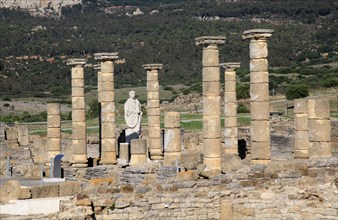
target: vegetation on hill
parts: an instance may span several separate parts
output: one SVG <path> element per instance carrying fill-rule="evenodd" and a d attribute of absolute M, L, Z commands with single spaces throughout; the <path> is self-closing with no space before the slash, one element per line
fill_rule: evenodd
<path fill-rule="evenodd" d="M 249 53 L 248 42 L 241 40 L 242 31 L 253 28 L 273 28 L 275 32 L 269 42 L 269 67 L 286 67 L 272 70 L 270 88 L 285 93 L 285 86 L 291 83 L 307 84 L 310 88 L 321 87 L 337 87 L 338 67 L 308 68 L 308 64 L 327 63 L 337 60 L 338 3 L 333 0 L 309 0 L 305 2 L 300 0 L 276 0 L 240 1 L 236 2 L 209 0 L 210 1 L 147 0 L 125 0 L 109 1 L 87 0 L 83 4 L 63 8 L 61 18 L 32 17 L 26 12 L 0 8 L 0 93 L 7 96 L 49 96 L 68 99 L 70 92 L 70 67 L 66 65 L 66 59 L 73 57 L 87 57 L 90 64 L 96 64 L 92 54 L 99 52 L 119 52 L 120 58 L 125 58 L 125 64 L 116 64 L 116 86 L 146 86 L 146 77 L 141 65 L 147 63 L 164 63 L 164 68 L 160 72 L 160 83 L 164 85 L 182 83 L 186 84 L 201 83 L 201 60 L 202 48 L 195 45 L 194 37 L 206 35 L 223 35 L 227 37 L 225 45 L 220 47 L 220 62 L 240 61 L 242 66 L 238 71 L 239 80 L 244 83 L 249 82 L 248 71 Z M 86 69 L 86 81 L 87 91 L 96 86 L 97 78 L 93 68 L 89 65 Z M 131 15 L 139 7 L 144 14 L 135 16 Z M 296 77 L 291 78 L 290 74 Z"/>

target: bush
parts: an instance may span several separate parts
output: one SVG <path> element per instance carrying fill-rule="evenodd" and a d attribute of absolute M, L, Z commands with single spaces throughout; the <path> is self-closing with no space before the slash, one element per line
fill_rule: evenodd
<path fill-rule="evenodd" d="M 250 109 L 246 106 L 241 104 L 237 106 L 237 113 L 250 113 Z"/>
<path fill-rule="evenodd" d="M 307 97 L 309 94 L 309 90 L 307 86 L 308 85 L 302 84 L 297 84 L 295 85 L 289 85 L 286 90 L 286 94 L 285 94 L 287 99 L 289 100 L 293 100 L 295 99 Z"/>
<path fill-rule="evenodd" d="M 3 100 L 3 101 L 7 101 L 11 102 L 12 100 L 9 98 L 8 97 L 4 97 Z"/>
<path fill-rule="evenodd" d="M 236 89 L 236 94 L 237 100 L 244 99 L 246 99 L 250 97 L 250 85 L 246 84 L 237 84 Z"/>
<path fill-rule="evenodd" d="M 167 85 L 166 87 L 165 85 L 163 89 L 166 90 L 173 91 L 174 89 L 170 86 Z"/>

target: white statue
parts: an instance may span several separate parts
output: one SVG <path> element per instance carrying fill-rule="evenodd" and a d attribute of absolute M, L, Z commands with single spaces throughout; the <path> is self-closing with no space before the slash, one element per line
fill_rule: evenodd
<path fill-rule="evenodd" d="M 129 93 L 129 97 L 125 103 L 124 106 L 124 111 L 125 121 L 128 127 L 125 131 L 126 138 L 126 142 L 130 144 L 131 139 L 135 139 L 139 138 L 141 129 L 141 122 L 142 116 L 141 105 L 139 101 L 135 98 L 135 91 L 130 91 Z"/>

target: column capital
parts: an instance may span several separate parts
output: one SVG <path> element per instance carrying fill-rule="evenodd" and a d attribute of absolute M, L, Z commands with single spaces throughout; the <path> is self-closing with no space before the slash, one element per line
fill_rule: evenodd
<path fill-rule="evenodd" d="M 102 53 L 95 53 L 94 56 L 95 60 L 98 60 L 103 62 L 104 61 L 111 61 L 118 58 L 118 53 L 116 52 L 107 53 L 109 52 L 104 52 Z"/>
<path fill-rule="evenodd" d="M 67 60 L 67 65 L 76 66 L 84 66 L 86 63 L 86 59 L 84 58 L 72 58 Z"/>
<path fill-rule="evenodd" d="M 197 45 L 213 45 L 224 44 L 225 42 L 226 37 L 222 36 L 203 36 L 195 38 L 196 44 Z"/>
<path fill-rule="evenodd" d="M 164 64 L 146 64 L 142 65 L 143 68 L 147 70 L 157 70 L 162 69 L 163 65 Z"/>
<path fill-rule="evenodd" d="M 225 69 L 234 70 L 235 70 L 240 67 L 240 62 L 227 62 L 225 63 L 221 63 L 220 66 L 221 67 Z"/>
<path fill-rule="evenodd" d="M 274 30 L 272 29 L 251 29 L 243 32 L 242 39 L 257 40 L 266 40 L 270 38 L 274 32 Z"/>
<path fill-rule="evenodd" d="M 101 65 L 99 64 L 94 64 L 93 66 L 94 70 L 101 70 Z"/>

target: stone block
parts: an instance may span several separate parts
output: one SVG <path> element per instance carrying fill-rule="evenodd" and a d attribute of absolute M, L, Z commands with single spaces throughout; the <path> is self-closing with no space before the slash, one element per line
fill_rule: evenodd
<path fill-rule="evenodd" d="M 294 117 L 294 127 L 296 131 L 307 131 L 308 129 L 308 115 L 306 114 L 295 114 Z"/>
<path fill-rule="evenodd" d="M 114 138 L 108 138 L 110 139 L 106 138 L 108 139 L 102 139 L 101 141 L 102 147 L 102 151 L 106 152 L 110 152 L 114 151 L 115 153 L 116 149 L 116 139 Z"/>
<path fill-rule="evenodd" d="M 202 60 L 202 64 L 203 68 L 206 67 L 213 67 L 215 66 L 219 68 L 219 50 L 216 48 L 204 48 L 203 51 Z"/>
<path fill-rule="evenodd" d="M 101 135 L 102 139 L 111 138 L 115 138 L 116 136 L 115 131 L 116 133 L 116 127 L 115 123 L 106 123 L 102 122 L 101 127 L 102 125 L 102 133 Z"/>
<path fill-rule="evenodd" d="M 218 96 L 219 96 L 221 92 L 220 88 L 220 84 L 219 81 L 209 81 L 207 82 L 203 82 L 203 93 L 204 95 L 208 95 L 213 96 L 211 95 Z"/>
<path fill-rule="evenodd" d="M 131 155 L 138 154 L 146 154 L 147 150 L 147 141 L 144 139 L 132 139 L 131 142 L 131 148 L 130 146 L 131 151 Z"/>
<path fill-rule="evenodd" d="M 109 90 L 111 91 L 101 91 L 100 94 L 100 98 L 101 102 L 114 102 L 115 100 L 115 94 L 114 90 Z"/>
<path fill-rule="evenodd" d="M 260 102 L 259 102 L 254 101 L 250 102 L 250 112 L 251 120 L 269 120 L 270 118 L 270 108 L 269 103 L 268 101 Z"/>
<path fill-rule="evenodd" d="M 224 121 L 224 125 L 225 129 L 227 127 L 233 127 L 237 126 L 237 117 L 235 116 L 231 117 L 225 117 Z"/>
<path fill-rule="evenodd" d="M 203 96 L 203 115 L 206 116 L 210 116 L 221 115 L 221 97 L 219 96 Z"/>
<path fill-rule="evenodd" d="M 74 79 L 83 79 L 84 77 L 84 71 L 83 67 L 73 67 L 71 71 L 71 78 Z"/>
<path fill-rule="evenodd" d="M 99 80 L 98 78 L 98 81 L 103 82 L 114 82 L 114 73 L 100 73 L 98 76 Z"/>
<path fill-rule="evenodd" d="M 164 135 L 164 151 L 167 152 L 180 152 L 181 150 L 181 133 L 179 128 L 175 128 L 173 129 L 166 129 Z"/>
<path fill-rule="evenodd" d="M 269 88 L 268 83 L 262 83 L 258 84 L 250 84 L 250 99 L 251 101 L 262 102 L 269 102 Z"/>
<path fill-rule="evenodd" d="M 203 116 L 203 138 L 220 138 L 221 134 L 221 117 L 219 116 Z"/>
<path fill-rule="evenodd" d="M 235 103 L 237 102 L 236 93 L 237 92 L 224 92 L 224 102 L 227 103 Z"/>
<path fill-rule="evenodd" d="M 159 90 L 159 82 L 157 81 L 147 81 L 147 91 L 156 92 L 160 91 Z"/>
<path fill-rule="evenodd" d="M 224 88 L 224 92 L 232 92 L 236 93 L 236 81 L 231 81 L 229 82 L 225 82 Z"/>
<path fill-rule="evenodd" d="M 102 115 L 104 113 L 115 113 L 115 106 L 114 102 L 102 102 L 101 105 L 101 111 Z"/>
<path fill-rule="evenodd" d="M 84 79 L 80 78 L 78 79 L 73 79 L 71 80 L 71 84 L 72 88 L 75 87 L 79 88 L 83 88 L 84 86 Z"/>
<path fill-rule="evenodd" d="M 161 128 L 159 126 L 153 127 L 148 126 L 148 138 L 151 139 L 157 138 L 161 138 Z"/>
<path fill-rule="evenodd" d="M 73 122 L 72 125 L 72 137 L 75 139 L 85 139 L 86 137 L 86 122 Z"/>
<path fill-rule="evenodd" d="M 147 108 L 159 108 L 160 107 L 160 103 L 159 100 L 149 100 L 148 98 L 147 103 Z"/>
<path fill-rule="evenodd" d="M 268 72 L 268 63 L 267 59 L 254 59 L 250 60 L 250 72 Z"/>
<path fill-rule="evenodd" d="M 33 199 L 38 198 L 59 197 L 59 185 L 45 185 L 43 186 L 32 186 L 31 189 L 32 197 Z"/>
<path fill-rule="evenodd" d="M 237 103 L 235 102 L 231 103 L 225 103 L 224 106 L 224 116 L 227 117 L 236 117 L 237 115 Z"/>
<path fill-rule="evenodd" d="M 241 168 L 242 164 L 241 158 L 236 154 L 225 154 L 227 155 L 223 155 L 222 160 L 222 173 L 226 173 L 230 171 L 236 171 Z"/>
<path fill-rule="evenodd" d="M 17 128 L 13 127 L 11 127 L 7 129 L 6 134 L 6 139 L 9 140 L 17 140 L 18 138 L 18 133 Z"/>
<path fill-rule="evenodd" d="M 154 108 L 148 108 L 147 107 L 146 112 L 148 116 L 159 116 L 160 114 L 160 108 L 158 107 Z"/>
<path fill-rule="evenodd" d="M 331 142 L 310 142 L 309 145 L 309 156 L 310 158 L 325 157 L 331 157 Z"/>
<path fill-rule="evenodd" d="M 73 139 L 72 142 L 72 149 L 73 153 L 78 154 L 86 154 L 87 152 L 87 146 L 86 139 Z"/>
<path fill-rule="evenodd" d="M 166 165 L 175 165 L 176 163 L 176 159 L 178 163 L 181 161 L 182 161 L 182 156 L 181 152 L 165 152 L 164 155 L 164 159 L 163 164 Z"/>
<path fill-rule="evenodd" d="M 116 153 L 115 151 L 111 151 L 109 152 L 102 152 L 100 162 L 98 163 L 105 165 L 113 164 L 117 164 Z"/>
<path fill-rule="evenodd" d="M 238 128 L 234 126 L 235 127 L 225 127 L 224 130 L 224 136 L 225 138 L 236 137 L 238 136 Z"/>
<path fill-rule="evenodd" d="M 105 62 L 101 62 L 101 73 L 113 73 L 114 71 L 114 66 L 113 61 L 103 61 Z"/>
<path fill-rule="evenodd" d="M 187 171 L 178 172 L 176 175 L 176 181 L 186 181 L 197 180 L 198 176 L 195 174 L 197 173 L 191 170 L 187 170 Z"/>
<path fill-rule="evenodd" d="M 251 121 L 251 126 L 250 130 L 251 136 L 251 140 L 255 142 L 261 142 L 270 141 L 270 136 L 269 121 Z"/>
<path fill-rule="evenodd" d="M 330 119 L 330 109 L 329 100 L 327 99 L 309 99 L 308 102 L 308 115 L 309 119 Z"/>
<path fill-rule="evenodd" d="M 102 112 L 101 115 L 101 121 L 105 123 L 107 122 L 114 123 L 115 123 L 115 121 L 116 117 L 115 112 Z"/>
<path fill-rule="evenodd" d="M 295 131 L 294 136 L 293 145 L 294 143 L 294 147 L 295 151 L 297 149 L 308 150 L 309 148 L 308 132 L 306 131 Z"/>
<path fill-rule="evenodd" d="M 309 141 L 331 141 L 331 127 L 330 120 L 310 120 L 308 121 L 309 137 Z"/>
<path fill-rule="evenodd" d="M 47 114 L 50 115 L 60 115 L 61 111 L 61 104 L 59 103 L 47 103 Z"/>
<path fill-rule="evenodd" d="M 112 81 L 104 81 L 100 82 L 100 92 L 106 91 L 110 91 L 114 90 L 114 82 Z"/>
<path fill-rule="evenodd" d="M 162 146 L 163 144 L 161 138 L 154 138 L 150 139 L 149 137 L 148 141 L 148 145 L 149 151 L 153 152 L 154 154 L 155 150 L 153 149 L 159 149 L 161 151 L 160 155 L 164 154 L 162 152 Z M 150 150 L 151 149 L 153 150 Z"/>
<path fill-rule="evenodd" d="M 50 138 L 61 138 L 61 128 L 59 127 L 57 128 L 48 128 L 47 131 L 47 137 Z"/>
<path fill-rule="evenodd" d="M 157 116 L 150 116 L 146 117 L 148 118 L 148 126 L 151 127 L 160 127 L 160 117 L 159 115 Z"/>
<path fill-rule="evenodd" d="M 202 79 L 203 83 L 206 82 L 220 82 L 220 68 L 217 66 L 211 66 L 209 67 L 203 67 L 202 70 Z"/>
<path fill-rule="evenodd" d="M 150 70 L 152 71 L 147 71 L 147 81 L 158 81 L 158 70 Z"/>
<path fill-rule="evenodd" d="M 213 170 L 214 169 L 221 170 L 221 157 L 216 158 L 212 158 L 204 157 L 203 160 L 203 164 L 207 166 L 206 167 Z"/>
<path fill-rule="evenodd" d="M 56 155 L 61 154 L 61 153 L 60 149 L 59 151 L 48 151 L 47 153 L 47 157 L 44 159 L 47 161 L 51 161 L 48 159 L 52 158 L 55 158 Z"/>
<path fill-rule="evenodd" d="M 266 59 L 268 56 L 267 42 L 265 41 L 251 41 L 249 46 L 250 54 L 250 59 Z"/>
<path fill-rule="evenodd" d="M 211 158 L 216 158 L 221 157 L 222 151 L 221 143 L 220 139 L 216 139 L 216 138 L 214 139 L 203 139 L 203 153 L 204 157 Z"/>
<path fill-rule="evenodd" d="M 261 83 L 269 83 L 269 73 L 266 71 L 262 71 L 264 72 L 250 72 L 250 83 L 258 84 Z"/>
<path fill-rule="evenodd" d="M 119 157 L 120 159 L 125 161 L 128 162 L 129 162 L 130 155 L 129 150 L 129 144 L 127 143 L 120 143 L 119 153 Z"/>
<path fill-rule="evenodd" d="M 178 112 L 165 112 L 164 115 L 164 126 L 167 128 L 179 128 L 180 126 L 180 113 Z"/>
<path fill-rule="evenodd" d="M 60 128 L 61 126 L 61 119 L 60 114 L 58 115 L 47 115 L 47 127 L 50 128 Z"/>
<path fill-rule="evenodd" d="M 231 70 L 227 70 L 224 72 L 224 76 L 225 84 L 229 83 L 233 84 L 231 83 L 236 83 L 236 72 Z M 233 81 L 235 82 L 230 82 Z"/>
<path fill-rule="evenodd" d="M 6 203 L 10 201 L 11 200 L 15 200 L 19 198 L 21 193 L 21 188 L 20 184 L 17 180 L 11 179 L 5 183 L 5 184 L 0 187 L 0 192 L 1 194 L 0 199 L 0 203 Z"/>
<path fill-rule="evenodd" d="M 151 160 L 163 160 L 163 155 L 159 156 L 160 155 L 151 155 Z"/>
<path fill-rule="evenodd" d="M 132 154 L 131 157 L 129 165 L 131 165 L 131 166 L 140 164 L 147 163 L 147 155 L 145 154 Z"/>
<path fill-rule="evenodd" d="M 223 151 L 223 155 L 237 155 L 238 153 L 238 149 L 236 148 L 224 148 Z"/>
<path fill-rule="evenodd" d="M 48 138 L 47 144 L 48 150 L 49 151 L 60 151 L 61 149 L 61 138 Z"/>
<path fill-rule="evenodd" d="M 296 149 L 293 154 L 295 159 L 308 159 L 309 157 L 309 150 L 304 150 Z"/>
<path fill-rule="evenodd" d="M 72 108 L 73 110 L 78 109 L 85 109 L 85 101 L 84 97 L 72 97 Z"/>
<path fill-rule="evenodd" d="M 160 96 L 159 98 L 159 92 L 157 91 L 147 91 L 147 99 L 150 100 L 159 100 Z"/>
<path fill-rule="evenodd" d="M 254 142 L 253 141 L 250 143 L 251 151 L 251 159 L 254 160 L 270 160 L 270 141 Z"/>
<path fill-rule="evenodd" d="M 82 184 L 79 182 L 63 182 L 65 183 L 61 183 L 59 187 L 59 195 L 60 197 L 67 196 L 74 196 L 82 191 Z"/>
<path fill-rule="evenodd" d="M 21 189 L 18 199 L 31 199 L 32 197 L 31 191 L 30 187 L 21 187 Z"/>
<path fill-rule="evenodd" d="M 294 102 L 294 113 L 297 114 L 307 114 L 308 110 L 307 104 L 308 100 L 306 99 L 295 99 Z"/>
<path fill-rule="evenodd" d="M 72 97 L 83 97 L 85 93 L 84 91 L 84 87 L 72 87 L 72 89 L 71 93 Z"/>

